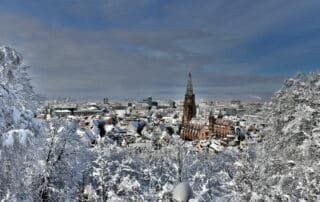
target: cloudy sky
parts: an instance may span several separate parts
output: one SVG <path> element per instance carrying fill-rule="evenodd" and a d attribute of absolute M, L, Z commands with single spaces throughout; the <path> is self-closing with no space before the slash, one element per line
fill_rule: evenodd
<path fill-rule="evenodd" d="M 2 0 L 0 6 L 0 44 L 12 46 L 23 55 L 25 63 L 31 66 L 32 82 L 38 92 L 50 96 L 88 98 L 140 98 L 150 96 L 158 98 L 182 98 L 185 91 L 187 73 L 192 72 L 195 93 L 197 97 L 219 99 L 269 97 L 280 87 L 284 79 L 294 75 L 300 71 L 308 73 L 320 67 L 320 0 L 303 1 L 299 0 L 236 0 L 89 0 Z"/>

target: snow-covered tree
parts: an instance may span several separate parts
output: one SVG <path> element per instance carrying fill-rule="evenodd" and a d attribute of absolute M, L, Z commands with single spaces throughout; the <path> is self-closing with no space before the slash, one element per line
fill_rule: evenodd
<path fill-rule="evenodd" d="M 0 50 L 0 151 L 0 199 L 8 199 L 9 201 L 38 200 L 47 198 L 52 199 L 67 200 L 76 199 L 81 180 L 86 167 L 91 159 L 90 152 L 75 133 L 76 126 L 72 121 L 66 120 L 53 120 L 49 122 L 39 120 L 34 118 L 35 111 L 39 105 L 37 98 L 29 81 L 30 79 L 26 71 L 27 67 L 23 64 L 21 55 L 11 48 L 7 47 L 1 47 Z"/>
<path fill-rule="evenodd" d="M 44 172 L 40 173 L 38 178 L 39 180 L 35 186 L 38 186 L 38 198 L 45 201 L 47 200 L 54 201 L 69 201 L 76 200 L 79 196 L 81 191 L 85 185 L 84 180 L 89 171 L 90 166 L 93 158 L 92 153 L 84 143 L 80 139 L 76 132 L 77 126 L 75 121 L 64 119 L 53 119 L 48 123 L 47 140 L 45 147 L 43 149 L 44 157 Z"/>
<path fill-rule="evenodd" d="M 139 143 L 120 147 L 110 138 L 115 132 L 114 126 L 105 128 L 107 134 L 102 137 L 99 131 L 102 128 L 87 129 L 86 133 L 96 145 L 89 147 L 77 133 L 77 121 L 66 118 L 54 118 L 46 121 L 33 118 L 38 105 L 38 99 L 30 84 L 26 66 L 22 62 L 22 57 L 14 49 L 7 47 L 0 47 L 0 197 L 1 201 L 155 201 L 186 200 L 191 198 L 196 201 L 297 201 L 302 200 L 319 201 L 320 189 L 320 169 L 319 165 L 320 137 L 320 73 L 313 73 L 309 75 L 299 74 L 296 78 L 286 80 L 284 85 L 264 107 L 262 112 L 269 126 L 262 133 L 261 140 L 246 139 L 242 152 L 232 147 L 224 148 L 217 154 L 206 151 L 196 152 L 192 143 L 183 141 L 175 135 L 169 135 L 151 124 L 144 127 L 139 137 Z"/>
<path fill-rule="evenodd" d="M 19 201 L 32 198 L 31 184 L 33 183 L 34 177 L 41 169 L 41 163 L 38 161 L 40 157 L 38 152 L 39 146 L 43 144 L 44 140 L 43 136 L 44 132 L 41 121 L 34 119 L 34 112 L 39 103 L 31 85 L 29 81 L 30 79 L 26 71 L 27 67 L 23 64 L 21 55 L 11 48 L 7 47 L 0 47 L 0 155 L 0 185 L 0 198 L 10 198 L 11 201 Z"/>

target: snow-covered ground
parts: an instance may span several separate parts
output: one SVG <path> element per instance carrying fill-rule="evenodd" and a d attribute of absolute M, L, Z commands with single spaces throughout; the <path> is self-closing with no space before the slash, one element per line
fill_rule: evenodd
<path fill-rule="evenodd" d="M 147 142 L 141 138 L 135 144 L 123 146 L 116 144 L 111 134 L 100 138 L 96 127 L 89 131 L 81 130 L 75 120 L 70 118 L 53 118 L 49 120 L 41 120 L 33 118 L 33 114 L 39 105 L 36 95 L 33 91 L 21 56 L 15 50 L 8 47 L 1 47 L 0 52 L 0 199 L 4 201 L 171 201 L 173 197 L 178 200 L 193 199 L 189 201 L 320 201 L 320 195 L 320 84 L 320 76 L 317 72 L 306 76 L 300 75 L 285 82 L 283 88 L 274 95 L 271 102 L 266 104 L 261 115 L 269 125 L 262 132 L 263 136 L 246 140 L 240 144 L 242 151 L 235 147 L 223 147 L 213 140 L 210 145 L 217 153 L 207 151 L 197 152 L 192 142 L 185 142 L 174 134 L 159 133 L 161 147 L 151 144 L 156 134 L 149 134 L 147 129 L 141 132 Z M 106 126 L 105 130 L 110 134 L 115 129 L 111 126 Z M 97 142 L 87 142 L 91 138 Z"/>

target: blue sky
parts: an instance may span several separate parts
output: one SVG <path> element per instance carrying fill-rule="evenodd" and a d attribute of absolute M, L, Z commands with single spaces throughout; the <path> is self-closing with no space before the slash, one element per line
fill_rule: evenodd
<path fill-rule="evenodd" d="M 318 70 L 320 62 L 318 55 L 320 51 L 320 1 L 281 0 L 257 1 L 241 0 L 201 0 L 197 1 L 187 0 L 69 0 L 50 0 L 34 1 L 3 0 L 0 5 L 0 37 L 2 44 L 12 46 L 24 56 L 24 62 L 31 67 L 32 82 L 38 92 L 49 96 L 89 98 L 101 98 L 105 96 L 112 98 L 140 98 L 150 96 L 161 98 L 183 98 L 188 71 L 192 73 L 196 97 L 218 99 L 229 99 L 234 98 L 249 99 L 257 97 L 268 98 L 282 85 L 284 79 L 291 77 L 298 72 L 309 72 Z"/>

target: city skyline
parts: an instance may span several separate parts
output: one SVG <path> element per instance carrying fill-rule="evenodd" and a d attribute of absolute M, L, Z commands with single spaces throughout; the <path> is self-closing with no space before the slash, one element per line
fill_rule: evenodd
<path fill-rule="evenodd" d="M 162 1 L 151 0 L 131 1 L 67 1 L 32 1 L 4 0 L 0 6 L 2 25 L 0 35 L 3 45 L 12 46 L 23 55 L 25 64 L 31 66 L 32 81 L 37 92 L 52 97 L 98 98 L 107 97 L 118 99 L 123 98 L 163 97 L 168 98 L 183 98 L 187 76 L 190 71 L 193 77 L 194 89 L 198 98 L 227 99 L 267 99 L 281 86 L 284 80 L 299 72 L 317 71 L 320 61 L 317 55 L 320 49 L 320 23 L 315 21 L 319 15 L 320 1 L 303 1 L 241 1 L 237 2 L 229 1 Z"/>

